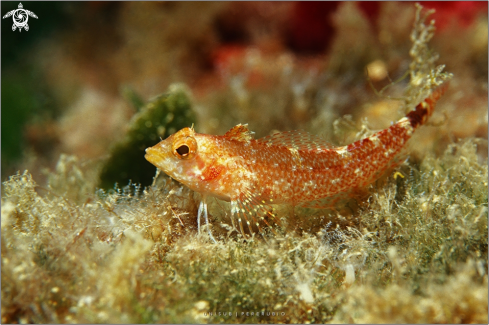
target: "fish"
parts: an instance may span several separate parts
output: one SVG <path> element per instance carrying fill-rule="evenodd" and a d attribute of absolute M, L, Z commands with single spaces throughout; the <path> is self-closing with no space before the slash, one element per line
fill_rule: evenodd
<path fill-rule="evenodd" d="M 300 130 L 275 133 L 256 140 L 246 124 L 236 125 L 222 136 L 196 133 L 192 126 L 184 128 L 146 150 L 145 158 L 156 167 L 177 181 L 202 195 L 197 216 L 199 234 L 202 214 L 208 226 L 207 202 L 208 197 L 214 197 L 231 203 L 231 219 L 236 215 L 241 233 L 246 237 L 243 225 L 245 222 L 251 234 L 255 225 L 262 234 L 261 220 L 272 229 L 269 220 L 275 217 L 273 205 L 278 204 L 319 208 L 323 207 L 326 201 L 329 206 L 352 191 L 369 185 L 395 164 L 415 130 L 426 122 L 433 112 L 436 104 L 447 88 L 447 82 L 436 88 L 408 114 L 389 127 L 345 146 L 335 146 L 319 137 Z M 211 240 L 216 241 L 207 226 Z"/>

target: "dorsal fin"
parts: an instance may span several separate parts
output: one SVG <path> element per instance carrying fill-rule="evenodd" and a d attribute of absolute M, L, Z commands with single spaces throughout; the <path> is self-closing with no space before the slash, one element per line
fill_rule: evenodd
<path fill-rule="evenodd" d="M 296 130 L 292 131 L 280 132 L 258 139 L 258 141 L 263 142 L 269 145 L 273 145 L 284 146 L 290 149 L 304 150 L 325 149 L 330 149 L 335 148 L 335 146 L 323 139 L 319 137 L 302 130 Z"/>
<path fill-rule="evenodd" d="M 247 124 L 241 125 L 243 124 L 239 124 L 231 128 L 226 134 L 225 132 L 224 136 L 230 139 L 239 141 L 244 142 L 248 142 L 255 137 L 253 137 L 254 132 L 250 131 L 247 126 Z"/>

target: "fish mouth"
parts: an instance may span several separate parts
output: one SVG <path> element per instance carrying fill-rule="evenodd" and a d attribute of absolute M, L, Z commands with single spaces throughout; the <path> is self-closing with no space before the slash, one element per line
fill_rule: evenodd
<path fill-rule="evenodd" d="M 169 175 L 170 175 L 174 167 L 169 156 L 168 156 L 167 152 L 163 151 L 160 146 L 150 147 L 145 149 L 146 154 L 144 156 L 146 160 L 162 171 Z"/>
<path fill-rule="evenodd" d="M 158 150 L 153 148 L 154 147 L 150 147 L 145 149 L 146 154 L 145 155 L 145 159 L 154 165 L 157 166 L 157 163 L 162 160 L 160 159 L 162 158 L 159 153 Z"/>

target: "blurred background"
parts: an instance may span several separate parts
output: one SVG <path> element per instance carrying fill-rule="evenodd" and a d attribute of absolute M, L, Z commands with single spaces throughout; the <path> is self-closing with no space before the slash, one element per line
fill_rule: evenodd
<path fill-rule="evenodd" d="M 12 18 L 2 19 L 1 42 L 1 143 L 2 182 L 19 170 L 29 169 L 37 181 L 42 182 L 47 170 L 53 169 L 61 153 L 75 155 L 81 159 L 107 160 L 112 148 L 126 133 L 131 120 L 143 104 L 168 91 L 170 85 L 176 82 L 186 84 L 195 117 L 195 129 L 202 133 L 222 134 L 237 123 L 248 123 L 258 138 L 276 130 L 305 129 L 337 143 L 348 140 L 335 138 L 333 124 L 341 115 L 352 114 L 352 128 L 366 117 L 372 129 L 383 128 L 400 116 L 394 103 L 376 96 L 367 79 L 366 68 L 375 88 L 379 89 L 402 76 L 408 69 L 411 30 L 415 11 L 414 2 L 76 2 L 23 2 L 24 8 L 35 13 L 39 19 L 29 18 L 29 31 L 12 31 Z M 431 45 L 440 55 L 438 62 L 455 75 L 444 103 L 445 120 L 437 118 L 442 126 L 429 131 L 439 144 L 474 136 L 487 138 L 487 100 L 488 48 L 487 2 L 423 2 L 423 6 L 437 10 L 433 17 L 438 28 Z M 18 8 L 18 2 L 1 1 L 1 15 Z M 398 96 L 407 81 L 392 90 Z M 149 164 L 134 168 L 154 168 Z"/>

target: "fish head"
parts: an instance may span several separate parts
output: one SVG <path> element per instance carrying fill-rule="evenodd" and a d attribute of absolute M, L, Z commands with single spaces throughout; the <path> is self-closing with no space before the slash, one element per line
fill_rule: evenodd
<path fill-rule="evenodd" d="M 238 185 L 250 178 L 245 177 L 246 172 L 241 165 L 243 158 L 229 150 L 231 143 L 225 136 L 216 136 L 196 133 L 193 129 L 188 127 L 179 131 L 152 147 L 147 148 L 145 158 L 151 163 L 172 178 L 193 190 L 205 195 L 210 195 L 228 201 L 233 197 L 238 197 L 243 186 Z"/>
<path fill-rule="evenodd" d="M 188 171 L 195 167 L 195 158 L 198 152 L 198 146 L 195 132 L 192 128 L 186 127 L 163 140 L 154 146 L 146 149 L 145 159 L 154 165 L 168 175 L 175 179 L 184 183 L 188 175 Z"/>

